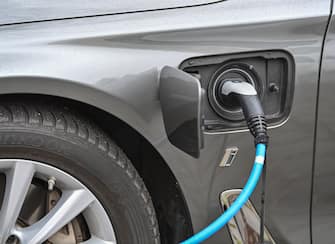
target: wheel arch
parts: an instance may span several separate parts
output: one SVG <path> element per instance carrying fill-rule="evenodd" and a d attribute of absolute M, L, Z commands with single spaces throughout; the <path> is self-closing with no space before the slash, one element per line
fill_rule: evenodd
<path fill-rule="evenodd" d="M 126 101 L 127 96 L 122 96 L 122 91 L 110 89 L 103 90 L 84 84 L 73 81 L 47 77 L 20 76 L 0 78 L 0 99 L 36 99 L 45 102 L 51 102 L 64 103 L 65 105 L 74 106 L 77 110 L 90 118 L 107 132 L 125 152 L 131 160 L 143 179 L 151 195 L 158 218 L 162 240 L 162 243 L 175 243 L 188 236 L 193 232 L 191 219 L 188 207 L 181 188 L 174 174 L 168 164 L 159 151 L 152 143 L 157 135 L 156 131 L 164 128 L 155 128 L 154 131 L 150 131 L 150 122 L 148 125 L 148 117 L 151 108 L 153 117 L 158 112 L 160 113 L 158 97 L 154 94 L 157 87 L 157 71 L 154 70 L 145 75 L 155 79 L 150 79 L 143 83 L 132 86 L 132 90 L 140 89 L 140 92 L 144 90 L 153 95 L 146 99 L 145 103 L 151 102 L 149 107 L 143 104 L 149 111 L 145 111 L 144 115 L 131 103 L 137 100 L 133 97 Z M 151 123 L 155 124 L 155 117 Z M 125 138 L 132 138 L 132 140 L 125 140 Z M 118 131 L 118 133 L 113 133 L 113 131 Z M 137 93 L 134 97 L 138 97 Z"/>

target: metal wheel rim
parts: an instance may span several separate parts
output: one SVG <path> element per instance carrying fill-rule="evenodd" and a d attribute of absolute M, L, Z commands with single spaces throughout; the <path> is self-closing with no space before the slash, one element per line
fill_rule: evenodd
<path fill-rule="evenodd" d="M 28 244 L 34 244 L 44 242 L 60 229 L 81 213 L 84 217 L 88 226 L 91 237 L 86 241 L 80 243 L 85 244 L 116 244 L 116 240 L 114 230 L 111 222 L 105 210 L 99 201 L 88 188 L 72 176 L 65 172 L 52 166 L 29 160 L 15 159 L 0 159 L 0 172 L 6 174 L 6 183 L 4 196 L 0 210 L 0 243 L 5 243 L 10 236 L 15 236 L 21 243 Z M 53 209 L 37 222 L 30 226 L 23 228 L 17 227 L 16 223 L 25 198 L 33 178 L 38 178 L 47 181 L 51 176 L 55 177 L 57 186 L 62 192 L 61 197 Z"/>

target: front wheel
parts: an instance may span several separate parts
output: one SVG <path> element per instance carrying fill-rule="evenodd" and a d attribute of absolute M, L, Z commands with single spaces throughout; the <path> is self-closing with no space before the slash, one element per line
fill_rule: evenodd
<path fill-rule="evenodd" d="M 159 231 L 154 209 L 149 194 L 134 167 L 117 145 L 96 126 L 67 108 L 42 105 L 31 103 L 6 102 L 0 105 L 0 243 L 11 243 L 34 244 L 40 243 L 57 244 L 74 244 L 81 243 L 85 244 L 140 243 L 146 244 L 159 243 Z"/>

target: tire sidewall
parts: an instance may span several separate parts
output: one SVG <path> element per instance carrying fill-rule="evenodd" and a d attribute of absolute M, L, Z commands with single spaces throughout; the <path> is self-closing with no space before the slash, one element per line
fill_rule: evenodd
<path fill-rule="evenodd" d="M 128 169 L 127 158 L 120 150 L 119 155 L 110 156 L 84 139 L 54 130 L 44 130 L 40 128 L 23 128 L 19 126 L 0 128 L 0 158 L 5 158 L 24 159 L 36 161 L 53 166 L 61 170 L 66 172 L 77 179 L 93 192 L 97 198 L 104 207 L 111 220 L 118 243 L 154 243 L 150 231 L 149 219 L 146 212 L 145 205 L 137 184 L 142 185 L 141 181 L 136 181 L 136 173 L 133 168 Z"/>

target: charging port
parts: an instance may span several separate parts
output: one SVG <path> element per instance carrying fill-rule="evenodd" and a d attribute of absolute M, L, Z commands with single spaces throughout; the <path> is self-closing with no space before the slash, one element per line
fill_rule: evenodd
<path fill-rule="evenodd" d="M 246 124 L 243 118 L 242 110 L 235 96 L 219 96 L 220 87 L 228 80 L 246 82 L 252 85 L 256 90 L 264 110 L 265 116 L 268 122 L 269 126 L 279 125 L 286 121 L 290 112 L 292 105 L 294 90 L 294 61 L 291 55 L 281 50 L 268 50 L 266 51 L 239 53 L 198 57 L 191 58 L 184 61 L 180 64 L 180 69 L 195 76 L 200 82 L 202 87 L 206 92 L 205 97 L 208 98 L 203 100 L 204 108 L 204 125 L 206 133 L 223 133 L 235 130 L 246 129 Z"/>
<path fill-rule="evenodd" d="M 236 97 L 232 95 L 226 96 L 222 96 L 220 92 L 223 85 L 226 81 L 232 80 L 250 83 L 257 91 L 260 97 L 262 97 L 263 90 L 260 84 L 256 73 L 252 66 L 244 64 L 236 63 L 231 63 L 223 66 L 216 72 L 214 74 L 209 84 L 208 91 L 208 96 L 210 104 L 218 115 L 225 119 L 233 121 L 240 121 L 244 119 L 241 108 L 239 102 Z"/>

